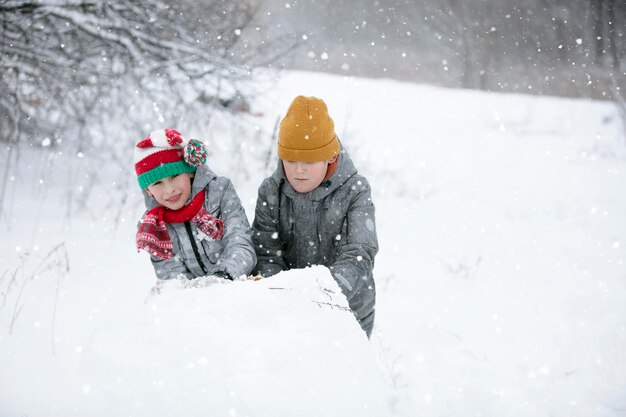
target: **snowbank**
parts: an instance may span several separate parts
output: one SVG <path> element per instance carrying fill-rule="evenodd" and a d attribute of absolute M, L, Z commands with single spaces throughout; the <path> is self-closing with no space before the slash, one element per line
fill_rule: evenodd
<path fill-rule="evenodd" d="M 82 372 L 91 396 L 99 399 L 90 415 L 115 415 L 170 416 L 174 415 L 259 416 L 330 416 L 345 415 L 376 416 L 385 415 L 385 391 L 371 346 L 347 306 L 347 302 L 326 267 L 315 267 L 304 270 L 285 272 L 266 280 L 213 283 L 205 287 L 189 288 L 176 281 L 165 286 L 159 295 L 151 296 L 142 308 L 111 323 L 95 332 L 83 357 Z"/>

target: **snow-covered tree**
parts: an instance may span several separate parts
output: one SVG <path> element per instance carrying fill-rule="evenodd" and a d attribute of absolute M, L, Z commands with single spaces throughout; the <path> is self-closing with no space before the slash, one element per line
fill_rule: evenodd
<path fill-rule="evenodd" d="M 20 146 L 40 147 L 55 151 L 53 155 L 85 157 L 87 170 L 95 166 L 113 167 L 119 178 L 106 178 L 125 194 L 124 185 L 130 177 L 132 146 L 145 133 L 164 126 L 176 127 L 186 132 L 193 130 L 204 132 L 214 113 L 248 111 L 247 99 L 254 92 L 249 81 L 253 67 L 270 62 L 290 49 L 292 42 L 289 37 L 269 36 L 254 20 L 257 9 L 250 1 L 208 0 L 150 0 L 139 2 L 128 0 L 97 2 L 86 0 L 0 0 L 0 154 L 0 218 L 9 174 L 18 163 Z M 97 183 L 100 172 L 94 169 L 87 179 Z M 245 32 L 255 32 L 256 38 L 252 41 L 241 37 Z M 83 206 L 88 194 L 82 192 L 81 197 Z"/>
<path fill-rule="evenodd" d="M 241 32 L 252 19 L 255 9 L 246 2 L 232 2 L 221 0 L 206 0 L 201 2 L 153 0 L 140 3 L 128 0 L 97 2 L 78 0 L 7 1 L 0 1 L 0 65 L 2 73 L 0 80 L 1 140 L 11 142 L 42 139 L 47 136 L 54 138 L 68 134 L 67 126 L 81 126 L 93 121 L 94 112 L 104 110 L 111 92 L 118 91 L 127 95 L 146 94 L 156 98 L 166 96 L 170 102 L 182 100 L 184 86 L 191 82 L 201 83 L 206 97 L 221 91 L 238 91 L 236 86 L 249 76 L 251 56 L 261 62 L 262 53 L 239 53 L 236 48 L 246 49 L 238 43 Z M 153 80 L 155 85 L 147 86 L 146 80 Z"/>

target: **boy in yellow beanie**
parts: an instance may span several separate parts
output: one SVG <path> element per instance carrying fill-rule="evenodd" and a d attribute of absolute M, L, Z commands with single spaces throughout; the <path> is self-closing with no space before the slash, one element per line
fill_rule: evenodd
<path fill-rule="evenodd" d="M 334 122 L 329 116 L 326 104 L 318 98 L 299 96 L 294 99 L 280 125 L 278 145 L 278 165 L 276 171 L 260 185 L 257 200 L 252 238 L 257 258 L 256 274 L 268 277 L 285 270 L 316 265 L 326 265 L 345 295 L 358 322 L 369 337 L 373 328 L 375 311 L 375 285 L 372 272 L 378 247 L 375 223 L 375 210 L 368 181 L 358 173 L 347 152 L 342 148 L 334 131 Z"/>

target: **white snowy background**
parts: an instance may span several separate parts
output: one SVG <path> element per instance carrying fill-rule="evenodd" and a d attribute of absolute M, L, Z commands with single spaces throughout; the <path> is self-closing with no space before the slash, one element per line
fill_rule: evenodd
<path fill-rule="evenodd" d="M 146 126 L 146 131 L 122 132 L 123 139 L 108 138 L 128 148 L 128 165 L 132 159 L 132 143 L 154 128 L 173 127 L 212 145 L 208 163 L 220 174 L 232 178 L 252 222 L 257 187 L 275 165 L 275 155 L 268 154 L 275 124 L 297 94 L 314 95 L 326 100 L 341 140 L 372 185 L 380 247 L 374 272 L 378 290 L 375 331 L 370 341 L 361 333 L 325 267 L 287 272 L 261 282 L 238 282 L 186 289 L 174 281 L 154 297 L 148 296 L 155 280 L 147 255 L 134 250 L 135 225 L 144 205 L 132 177 L 129 200 L 106 175 L 91 184 L 87 172 L 107 173 L 108 166 L 95 166 L 89 158 L 24 149 L 18 168 L 10 173 L 7 210 L 0 241 L 0 416 L 342 416 L 626 416 L 626 139 L 614 106 L 608 102 L 449 90 L 406 83 L 299 72 L 283 73 L 252 105 L 261 116 L 245 116 L 245 128 L 233 129 L 227 115 L 213 119 L 210 130 L 186 132 L 184 126 Z M 92 187 L 88 206 L 67 214 L 68 187 Z M 242 141 L 238 156 L 222 144 Z M 247 169 L 233 169 L 232 158 L 239 158 Z M 258 137 L 258 143 L 241 140 L 243 135 Z"/>

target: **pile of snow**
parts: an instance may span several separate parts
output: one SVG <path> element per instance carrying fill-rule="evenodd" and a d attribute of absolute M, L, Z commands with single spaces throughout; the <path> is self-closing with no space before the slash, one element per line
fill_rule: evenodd
<path fill-rule="evenodd" d="M 171 282 L 160 290 L 160 294 L 150 297 L 138 311 L 115 320 L 95 332 L 83 357 L 82 372 L 92 399 L 90 415 L 131 415 L 316 416 L 354 415 L 377 416 L 386 414 L 385 387 L 377 368 L 374 352 L 347 306 L 346 300 L 326 267 L 317 267 L 299 271 L 289 271 L 261 281 L 211 282 L 205 286 L 203 282 Z"/>

